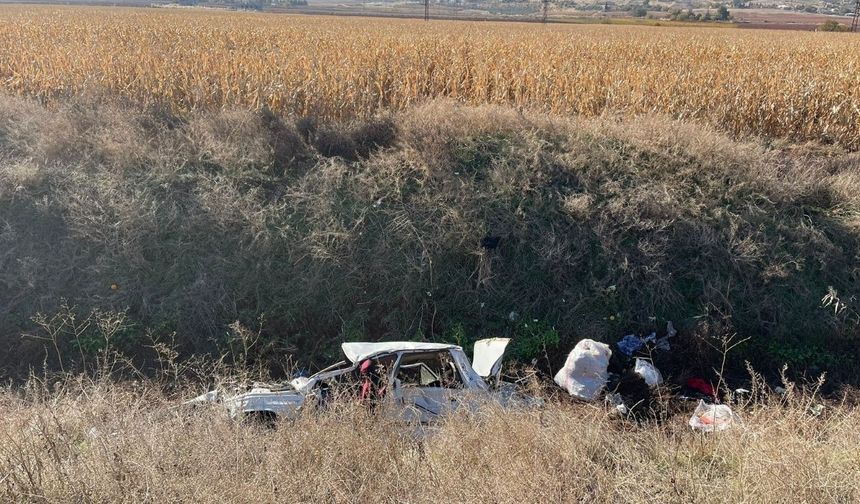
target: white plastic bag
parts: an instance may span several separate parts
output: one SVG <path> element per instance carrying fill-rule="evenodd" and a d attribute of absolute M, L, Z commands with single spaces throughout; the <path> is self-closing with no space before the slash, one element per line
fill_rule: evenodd
<path fill-rule="evenodd" d="M 608 379 L 608 374 L 607 370 L 610 358 L 612 353 L 608 345 L 588 339 L 584 339 L 579 342 L 569 354 L 564 366 L 554 377 L 554 381 L 572 396 L 589 401 L 594 400 L 605 385 Z"/>
<path fill-rule="evenodd" d="M 653 364 L 643 359 L 637 358 L 635 361 L 634 372 L 640 375 L 650 387 L 654 387 L 663 383 L 663 379 L 661 373 Z"/>
<path fill-rule="evenodd" d="M 689 424 L 694 430 L 702 432 L 718 432 L 726 430 L 736 423 L 741 423 L 740 417 L 733 412 L 728 405 L 720 405 L 706 404 L 700 400 L 695 411 L 689 421 Z"/>

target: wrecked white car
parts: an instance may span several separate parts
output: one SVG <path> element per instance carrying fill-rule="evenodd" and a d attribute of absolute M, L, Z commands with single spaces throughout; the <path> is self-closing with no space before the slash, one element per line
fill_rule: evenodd
<path fill-rule="evenodd" d="M 346 359 L 309 377 L 297 378 L 282 386 L 256 386 L 246 392 L 233 395 L 214 391 L 198 396 L 184 404 L 221 402 L 234 418 L 257 417 L 267 420 L 282 418 L 295 418 L 303 409 L 311 406 L 324 407 L 334 398 L 344 395 L 356 399 L 372 408 L 380 408 L 387 414 L 396 415 L 409 422 L 427 423 L 460 407 L 475 408 L 484 401 L 494 400 L 502 404 L 510 404 L 515 401 L 527 401 L 508 390 L 502 391 L 492 387 L 488 382 L 498 383 L 501 367 L 501 361 L 509 339 L 493 338 L 476 342 L 471 364 L 460 346 L 445 344 L 416 342 L 342 343 L 342 349 Z"/>

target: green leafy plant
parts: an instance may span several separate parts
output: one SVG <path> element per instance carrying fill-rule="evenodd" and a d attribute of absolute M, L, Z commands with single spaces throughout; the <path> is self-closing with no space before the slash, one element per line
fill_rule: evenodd
<path fill-rule="evenodd" d="M 560 342 L 560 336 L 556 328 L 545 320 L 534 319 L 522 322 L 515 327 L 513 338 L 508 351 L 510 357 L 521 362 L 530 362 L 536 359 L 548 358 L 548 354 L 556 349 Z"/>

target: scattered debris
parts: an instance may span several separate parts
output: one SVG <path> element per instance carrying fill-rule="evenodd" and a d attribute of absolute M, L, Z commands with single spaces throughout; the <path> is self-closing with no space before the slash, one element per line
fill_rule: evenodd
<path fill-rule="evenodd" d="M 607 369 L 612 352 L 608 345 L 588 339 L 582 339 L 574 348 L 568 356 L 564 366 L 554 377 L 554 381 L 572 396 L 589 401 L 594 400 L 606 384 L 608 377 Z"/>
<path fill-rule="evenodd" d="M 673 337 L 677 335 L 677 331 L 674 327 L 672 322 L 668 320 L 666 329 L 667 333 L 665 339 L 669 340 L 668 339 Z"/>
<path fill-rule="evenodd" d="M 640 337 L 633 334 L 628 334 L 616 343 L 621 353 L 631 358 L 636 353 L 646 347 L 655 350 L 669 351 L 671 347 L 668 340 L 676 336 L 677 332 L 670 320 L 666 328 L 666 336 L 658 339 L 656 331 L 644 337 Z"/>
<path fill-rule="evenodd" d="M 621 396 L 627 409 L 629 410 L 629 416 L 634 419 L 643 419 L 647 418 L 653 410 L 653 397 L 651 392 L 651 388 L 642 376 L 630 369 L 622 375 L 615 388 L 614 392 Z"/>
<path fill-rule="evenodd" d="M 290 381 L 290 385 L 297 391 L 301 393 L 307 393 L 308 385 L 311 384 L 311 378 L 304 376 L 299 376 Z"/>
<path fill-rule="evenodd" d="M 644 346 L 645 342 L 640 338 L 634 335 L 630 334 L 625 336 L 619 341 L 618 341 L 617 345 L 622 354 L 626 355 L 629 357 L 638 351 Z"/>
<path fill-rule="evenodd" d="M 605 403 L 609 406 L 614 408 L 620 415 L 625 416 L 628 414 L 629 411 L 620 393 L 608 393 L 605 398 Z"/>
<path fill-rule="evenodd" d="M 643 359 L 637 358 L 635 361 L 634 372 L 641 376 L 650 387 L 655 387 L 663 383 L 663 378 L 659 370 L 650 362 Z"/>
<path fill-rule="evenodd" d="M 745 401 L 749 399 L 751 394 L 750 390 L 743 388 L 738 388 L 733 391 L 731 395 L 731 399 L 734 404 L 740 404 Z"/>
<path fill-rule="evenodd" d="M 193 405 L 194 404 L 213 403 L 218 401 L 220 396 L 220 390 L 212 390 L 194 398 L 187 401 L 183 404 Z"/>
<path fill-rule="evenodd" d="M 691 377 L 685 382 L 686 387 L 696 392 L 706 396 L 713 399 L 717 398 L 717 394 L 714 388 L 711 384 L 707 382 L 703 379 L 698 377 Z"/>
<path fill-rule="evenodd" d="M 824 404 L 818 403 L 817 404 L 811 405 L 807 408 L 807 413 L 815 417 L 819 417 L 823 413 L 825 408 Z"/>
<path fill-rule="evenodd" d="M 741 423 L 741 419 L 726 405 L 720 405 L 708 404 L 700 400 L 692 416 L 689 421 L 689 424 L 693 430 L 703 432 L 718 432 L 726 430 L 736 423 Z"/>

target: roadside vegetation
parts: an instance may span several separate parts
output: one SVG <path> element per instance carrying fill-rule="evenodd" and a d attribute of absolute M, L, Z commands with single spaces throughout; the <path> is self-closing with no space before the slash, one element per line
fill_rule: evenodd
<path fill-rule="evenodd" d="M 513 336 L 512 357 L 553 371 L 581 337 L 613 342 L 628 333 L 661 330 L 671 319 L 680 332 L 663 372 L 711 373 L 718 362 L 721 339 L 745 340 L 729 357 L 737 370 L 749 359 L 759 369 L 776 372 L 786 362 L 793 373 L 828 373 L 832 383 L 857 381 L 858 157 L 835 148 L 758 140 L 736 141 L 710 128 L 654 115 L 636 118 L 568 119 L 492 106 L 472 108 L 443 100 L 361 121 L 331 123 L 239 109 L 178 115 L 157 107 L 146 109 L 97 96 L 64 101 L 47 108 L 32 100 L 4 97 L 0 102 L 0 334 L 2 375 L 22 377 L 34 368 L 80 371 L 104 348 L 118 349 L 145 368 L 166 347 L 183 356 L 224 354 L 277 371 L 289 355 L 308 368 L 334 361 L 343 340 L 408 339 L 450 341 L 469 347 L 478 337 Z"/>
<path fill-rule="evenodd" d="M 541 410 L 504 410 L 490 406 L 475 414 L 460 413 L 422 432 L 352 404 L 341 404 L 322 413 L 307 413 L 294 422 L 279 421 L 273 428 L 232 420 L 217 408 L 190 409 L 176 408 L 182 393 L 195 393 L 191 387 L 181 392 L 165 392 L 160 381 L 117 382 L 69 377 L 51 381 L 32 379 L 22 388 L 0 390 L 0 499 L 12 502 L 288 502 L 585 502 L 856 502 L 860 497 L 860 445 L 855 430 L 860 414 L 848 396 L 819 410 L 813 389 L 790 386 L 784 396 L 756 388 L 753 402 L 734 406 L 744 422 L 716 435 L 696 434 L 686 424 L 690 411 L 678 412 L 661 423 L 647 422 L 640 425 L 619 419 L 612 408 L 553 399 Z"/>

